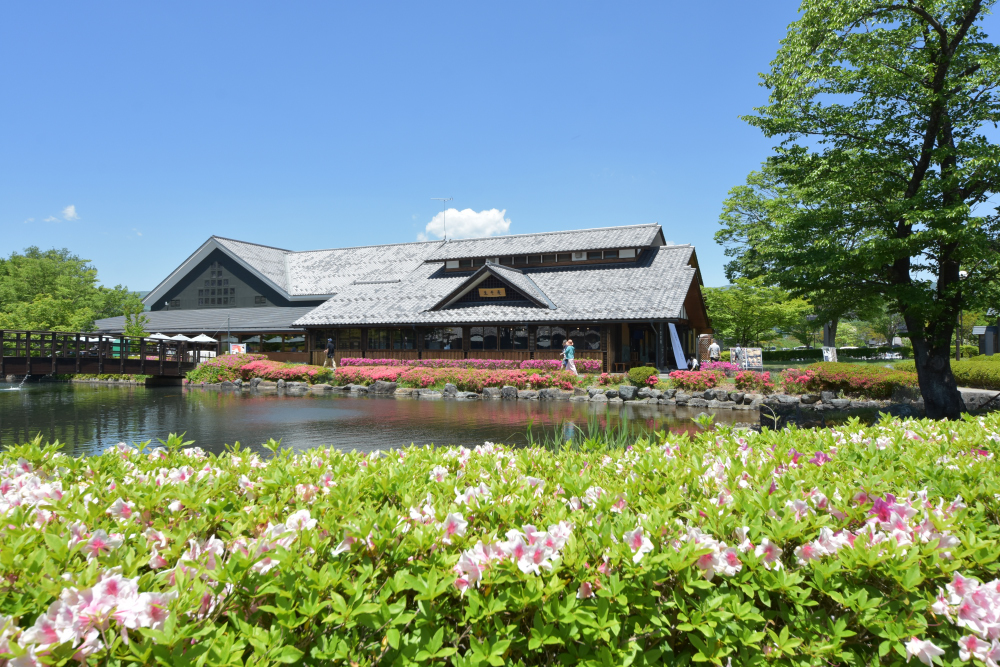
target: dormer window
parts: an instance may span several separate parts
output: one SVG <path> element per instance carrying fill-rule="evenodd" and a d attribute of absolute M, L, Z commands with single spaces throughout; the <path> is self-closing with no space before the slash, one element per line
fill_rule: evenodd
<path fill-rule="evenodd" d="M 633 260 L 638 256 L 637 250 L 633 248 L 621 249 L 578 251 L 566 253 L 510 255 L 495 257 L 484 257 L 460 259 L 447 259 L 445 269 L 451 271 L 466 271 L 480 268 L 489 263 L 518 268 L 567 265 L 575 265 L 582 262 L 593 262 Z"/>
<path fill-rule="evenodd" d="M 603 259 L 618 259 L 619 255 L 618 250 L 608 250 L 604 252 Z"/>
<path fill-rule="evenodd" d="M 459 268 L 462 269 L 472 268 L 472 259 L 459 259 Z"/>

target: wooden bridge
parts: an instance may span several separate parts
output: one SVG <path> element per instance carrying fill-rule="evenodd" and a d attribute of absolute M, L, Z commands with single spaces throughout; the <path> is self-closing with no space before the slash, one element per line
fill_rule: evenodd
<path fill-rule="evenodd" d="M 200 362 L 217 354 L 220 344 L 143 337 L 115 336 L 84 332 L 52 332 L 0 330 L 0 377 L 8 375 L 93 374 L 149 375 L 164 377 L 182 377 Z"/>

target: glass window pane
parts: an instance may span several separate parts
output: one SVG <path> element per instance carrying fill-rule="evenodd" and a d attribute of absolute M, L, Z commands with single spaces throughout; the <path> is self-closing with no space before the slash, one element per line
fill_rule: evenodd
<path fill-rule="evenodd" d="M 513 264 L 513 258 L 509 256 L 505 256 L 507 257 L 500 257 L 500 259 L 499 263 L 502 265 L 508 265 L 508 266 Z"/>
<path fill-rule="evenodd" d="M 282 351 L 283 341 L 282 336 L 278 335 L 272 335 L 274 336 L 265 337 L 262 346 L 262 352 L 278 352 Z"/>
<path fill-rule="evenodd" d="M 527 265 L 527 256 L 520 255 L 513 257 L 514 265 Z"/>
<path fill-rule="evenodd" d="M 300 335 L 290 336 L 285 336 L 284 344 L 286 352 L 305 352 L 305 337 L 301 333 Z"/>
<path fill-rule="evenodd" d="M 485 258 L 477 258 L 472 260 L 472 266 L 477 267 L 479 267 L 484 266 L 486 261 Z"/>
<path fill-rule="evenodd" d="M 601 338 L 599 329 L 595 327 L 587 327 L 584 332 L 583 341 L 581 341 L 581 348 L 592 350 L 600 350 Z M 584 340 L 586 344 L 584 348 L 583 344 Z"/>
<path fill-rule="evenodd" d="M 609 250 L 604 252 L 604 259 L 617 259 L 619 256 L 619 250 Z"/>
<path fill-rule="evenodd" d="M 551 343 L 550 348 L 557 351 L 562 349 L 562 342 L 567 339 L 565 327 L 555 326 L 551 328 L 551 334 L 550 339 Z"/>
<path fill-rule="evenodd" d="M 498 327 L 499 349 L 502 350 L 509 350 L 513 349 L 513 327 Z"/>
<path fill-rule="evenodd" d="M 472 266 L 472 260 L 470 259 L 463 259 L 459 260 L 459 267 L 462 268 L 471 268 Z"/>
<path fill-rule="evenodd" d="M 542 262 L 547 264 L 550 263 L 554 263 L 556 260 L 556 256 L 557 255 L 553 254 L 542 255 Z"/>
<path fill-rule="evenodd" d="M 559 253 L 557 256 L 557 262 L 570 262 L 572 258 L 571 253 Z"/>
<path fill-rule="evenodd" d="M 528 330 L 526 326 L 513 327 L 513 349 L 520 350 L 528 350 Z"/>
<path fill-rule="evenodd" d="M 551 341 L 550 337 L 551 335 L 551 329 L 547 326 L 538 326 L 536 333 L 536 349 L 550 349 Z"/>
<path fill-rule="evenodd" d="M 470 331 L 470 349 L 475 350 L 483 350 L 483 338 L 484 336 L 483 327 L 472 327 Z"/>
<path fill-rule="evenodd" d="M 541 263 L 542 259 L 540 255 L 528 255 L 527 260 L 528 264 L 537 264 Z"/>
<path fill-rule="evenodd" d="M 484 327 L 483 338 L 483 350 L 494 350 L 498 349 L 498 334 L 497 327 Z"/>
<path fill-rule="evenodd" d="M 587 256 L 589 260 L 602 259 L 602 252 L 600 251 L 590 251 Z"/>

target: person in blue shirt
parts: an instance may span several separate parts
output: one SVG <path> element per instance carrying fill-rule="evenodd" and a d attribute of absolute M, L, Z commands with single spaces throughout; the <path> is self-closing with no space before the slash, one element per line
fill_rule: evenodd
<path fill-rule="evenodd" d="M 570 371 L 574 373 L 574 375 L 578 375 L 575 363 L 575 347 L 572 339 L 566 340 L 566 346 L 564 350 L 567 368 Z"/>

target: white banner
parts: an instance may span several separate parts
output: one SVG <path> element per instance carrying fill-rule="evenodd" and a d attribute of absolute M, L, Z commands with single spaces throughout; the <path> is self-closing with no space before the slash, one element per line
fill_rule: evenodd
<path fill-rule="evenodd" d="M 676 364 L 679 370 L 687 370 L 687 364 L 676 328 L 674 323 L 668 323 L 671 339 L 671 343 L 674 353 Z"/>

